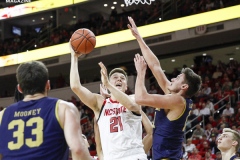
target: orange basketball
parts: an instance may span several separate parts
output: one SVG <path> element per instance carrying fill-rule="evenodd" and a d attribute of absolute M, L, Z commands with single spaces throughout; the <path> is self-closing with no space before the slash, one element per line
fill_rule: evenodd
<path fill-rule="evenodd" d="M 73 50 L 78 54 L 87 54 L 91 52 L 94 48 L 96 44 L 96 38 L 94 34 L 91 30 L 84 28 L 83 28 L 76 30 L 72 35 L 70 40 Z"/>

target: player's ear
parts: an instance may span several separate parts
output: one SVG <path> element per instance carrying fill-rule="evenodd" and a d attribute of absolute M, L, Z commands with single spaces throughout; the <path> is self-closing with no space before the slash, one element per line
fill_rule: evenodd
<path fill-rule="evenodd" d="M 182 84 L 181 87 L 182 90 L 187 90 L 189 87 L 189 85 L 187 84 Z"/>
<path fill-rule="evenodd" d="M 238 142 L 234 140 L 232 144 L 233 146 L 237 146 Z"/>
<path fill-rule="evenodd" d="M 18 91 L 21 93 L 23 93 L 23 92 L 19 84 L 17 86 Z"/>
<path fill-rule="evenodd" d="M 46 84 L 46 89 L 49 90 L 51 89 L 50 80 L 48 80 Z"/>

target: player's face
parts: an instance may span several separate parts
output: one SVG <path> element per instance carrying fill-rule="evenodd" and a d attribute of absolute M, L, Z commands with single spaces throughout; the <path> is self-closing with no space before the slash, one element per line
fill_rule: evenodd
<path fill-rule="evenodd" d="M 171 81 L 170 87 L 169 85 L 168 88 L 171 93 L 173 92 L 176 93 L 180 91 L 181 89 L 182 84 L 183 86 L 185 75 L 183 74 L 179 74 L 176 78 L 172 78 Z"/>
<path fill-rule="evenodd" d="M 217 146 L 220 150 L 224 150 L 229 149 L 233 146 L 233 139 L 232 135 L 233 137 L 232 133 L 228 132 L 225 132 L 219 136 L 217 140 Z"/>
<path fill-rule="evenodd" d="M 121 73 L 115 72 L 115 73 L 111 75 L 110 79 L 110 83 L 116 87 L 120 90 L 124 92 L 127 90 L 127 81 L 125 75 Z"/>

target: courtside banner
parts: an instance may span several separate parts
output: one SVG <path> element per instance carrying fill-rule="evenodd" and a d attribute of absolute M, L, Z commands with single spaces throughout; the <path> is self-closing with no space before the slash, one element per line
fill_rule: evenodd
<path fill-rule="evenodd" d="M 30 1 L 32 0 L 4 0 L 7 2 L 5 3 L 17 4 L 10 7 L 5 7 L 7 8 L 0 9 L 0 20 L 24 15 L 30 14 L 38 12 L 52 9 L 66 6 L 71 5 L 75 2 L 72 0 L 40 0 L 32 2 Z M 80 3 L 89 0 L 77 0 L 77 3 Z"/>
<path fill-rule="evenodd" d="M 137 27 L 143 38 L 154 36 L 167 33 L 185 29 L 192 28 L 197 26 L 210 24 L 229 20 L 233 19 L 240 18 L 240 5 L 235 6 L 203 13 L 185 17 L 161 22 L 140 27 Z M 10 55 L 0 57 L 0 67 L 19 64 L 20 63 L 29 61 L 34 60 L 39 60 L 66 54 L 69 54 L 69 48 L 68 43 L 63 43 L 65 44 L 61 44 L 43 48 L 21 53 Z M 129 29 L 121 31 L 107 34 L 98 36 L 96 36 L 96 48 L 129 41 L 136 39 L 132 35 Z M 108 40 L 111 39 L 111 41 Z"/>

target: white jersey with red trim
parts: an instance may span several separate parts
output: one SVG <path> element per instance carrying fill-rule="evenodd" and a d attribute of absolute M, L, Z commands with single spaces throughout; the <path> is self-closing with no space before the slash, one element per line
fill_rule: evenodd
<path fill-rule="evenodd" d="M 104 158 L 104 160 L 147 160 L 147 158 L 143 148 L 142 137 L 142 128 L 141 115 L 137 115 L 130 111 L 118 102 L 112 100 L 109 98 L 104 101 L 104 102 L 97 122 L 99 126 L 100 136 L 102 147 Z"/>

